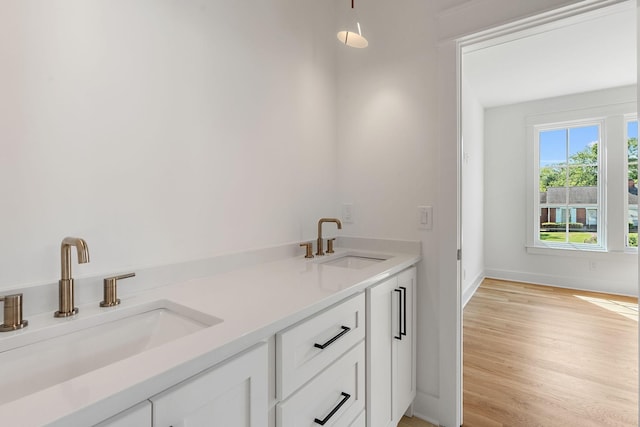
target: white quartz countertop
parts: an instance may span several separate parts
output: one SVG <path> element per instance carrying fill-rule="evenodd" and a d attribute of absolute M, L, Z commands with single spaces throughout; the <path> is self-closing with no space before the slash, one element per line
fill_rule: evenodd
<path fill-rule="evenodd" d="M 335 254 L 308 259 L 301 256 L 274 261 L 145 291 L 122 299 L 121 305 L 115 308 L 99 308 L 97 303 L 81 307 L 77 319 L 98 315 L 106 310 L 121 310 L 158 300 L 167 300 L 221 319 L 220 323 L 88 373 L 0 406 L 3 418 L 2 424 L 15 426 L 70 425 L 92 425 L 134 405 L 211 366 L 268 338 L 277 332 L 376 283 L 418 262 L 421 254 L 383 251 L 370 252 L 359 250 L 337 249 Z M 358 269 L 353 269 L 323 264 L 348 253 L 384 255 L 389 259 Z M 50 312 L 29 318 L 30 326 L 22 331 L 12 332 L 0 338 L 0 346 L 13 335 L 31 333 L 61 319 L 53 319 Z"/>

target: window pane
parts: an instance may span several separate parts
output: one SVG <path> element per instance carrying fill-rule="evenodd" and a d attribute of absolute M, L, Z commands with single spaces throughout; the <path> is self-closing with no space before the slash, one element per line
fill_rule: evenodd
<path fill-rule="evenodd" d="M 638 190 L 637 186 L 638 180 L 638 146 L 637 142 L 638 130 L 638 123 L 635 119 L 634 121 L 628 121 L 626 130 L 627 134 L 627 156 L 628 178 L 627 215 L 628 219 L 627 242 L 627 247 L 637 247 L 638 233 Z"/>
<path fill-rule="evenodd" d="M 568 211 L 570 216 L 568 241 L 572 243 L 576 243 L 597 244 L 597 208 L 575 207 L 568 208 Z"/>
<path fill-rule="evenodd" d="M 566 188 L 568 183 L 567 178 L 567 168 L 565 167 L 555 165 L 549 165 L 551 166 L 541 167 L 539 180 L 540 184 L 540 191 L 542 192 L 546 191 L 551 188 Z"/>
<path fill-rule="evenodd" d="M 586 208 L 586 216 L 585 229 L 589 231 L 597 231 L 597 226 L 598 212 L 597 208 Z"/>
<path fill-rule="evenodd" d="M 598 161 L 598 150 L 597 150 L 599 139 L 599 128 L 596 124 L 591 126 L 579 127 L 569 129 L 569 162 L 573 164 L 593 165 L 597 165 Z"/>
<path fill-rule="evenodd" d="M 567 184 L 567 160 L 566 156 L 567 144 L 567 129 L 544 131 L 539 133 L 539 158 L 540 174 L 539 179 L 541 192 L 545 192 L 550 188 L 564 188 Z M 565 192 L 556 190 L 553 196 L 562 200 L 548 203 L 566 203 L 566 196 Z"/>
<path fill-rule="evenodd" d="M 568 242 L 567 241 L 566 223 L 562 220 L 566 217 L 566 208 L 544 207 L 540 207 L 540 232 L 539 239 L 543 241 L 551 242 L 564 243 Z"/>
<path fill-rule="evenodd" d="M 599 163 L 600 127 L 598 124 L 538 132 L 539 148 L 539 205 L 540 227 L 539 240 L 552 243 L 598 244 L 599 200 Z"/>
<path fill-rule="evenodd" d="M 568 186 L 570 189 L 570 199 L 569 203 L 597 203 L 598 170 L 597 166 L 586 166 L 582 167 L 569 167 L 569 179 Z M 573 190 L 581 187 L 582 190 Z"/>
<path fill-rule="evenodd" d="M 566 164 L 567 160 L 567 149 L 566 145 L 567 139 L 567 133 L 566 129 L 562 129 L 558 130 L 542 131 L 539 134 L 539 163 L 541 169 L 546 166 L 555 165 Z"/>
<path fill-rule="evenodd" d="M 628 247 L 638 247 L 638 204 L 629 206 L 628 213 Z"/>

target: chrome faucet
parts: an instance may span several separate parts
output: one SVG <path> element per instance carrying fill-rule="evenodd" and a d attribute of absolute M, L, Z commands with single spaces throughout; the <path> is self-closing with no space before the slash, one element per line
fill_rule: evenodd
<path fill-rule="evenodd" d="M 65 237 L 61 244 L 61 278 L 59 282 L 59 310 L 54 313 L 54 317 L 68 317 L 78 313 L 78 308 L 74 306 L 74 282 L 71 276 L 71 247 L 75 246 L 77 250 L 78 263 L 89 263 L 89 255 L 87 243 L 82 238 L 69 237 Z"/>
<path fill-rule="evenodd" d="M 333 222 L 337 224 L 337 229 L 342 229 L 342 225 L 339 219 L 333 218 L 321 218 L 318 222 L 318 229 L 317 250 L 316 255 L 321 256 L 325 255 L 323 248 L 322 229 L 322 224 L 326 222 Z"/>

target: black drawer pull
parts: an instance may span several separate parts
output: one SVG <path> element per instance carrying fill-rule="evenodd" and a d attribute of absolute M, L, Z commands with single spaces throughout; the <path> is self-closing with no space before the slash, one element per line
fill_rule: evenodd
<path fill-rule="evenodd" d="M 351 395 L 344 392 L 343 391 L 340 395 L 344 397 L 342 399 L 334 409 L 322 420 L 320 420 L 317 418 L 314 419 L 314 422 L 321 425 L 325 425 L 329 420 L 347 401 L 351 396 Z"/>
<path fill-rule="evenodd" d="M 314 347 L 321 349 L 323 349 L 327 347 L 333 343 L 345 334 L 351 330 L 352 329 L 346 326 L 341 326 L 342 331 L 338 334 L 323 344 L 314 343 Z"/>
<path fill-rule="evenodd" d="M 402 291 L 399 289 L 394 289 L 394 292 L 396 292 L 399 294 L 398 297 L 398 329 L 399 335 L 397 336 L 394 335 L 394 338 L 398 340 L 402 340 Z"/>
<path fill-rule="evenodd" d="M 403 327 L 401 331 L 401 335 L 406 336 L 407 316 L 407 291 L 406 287 L 400 287 L 401 290 L 403 290 Z"/>

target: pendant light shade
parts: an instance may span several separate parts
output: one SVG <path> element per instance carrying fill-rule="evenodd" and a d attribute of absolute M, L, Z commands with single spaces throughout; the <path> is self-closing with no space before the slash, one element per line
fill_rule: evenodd
<path fill-rule="evenodd" d="M 350 25 L 348 29 L 337 32 L 337 39 L 342 43 L 350 47 L 359 48 L 365 48 L 368 46 L 368 42 L 366 38 L 362 35 L 361 27 L 359 22 L 355 14 L 354 5 L 354 0 L 351 0 L 351 17 L 352 25 Z"/>

